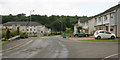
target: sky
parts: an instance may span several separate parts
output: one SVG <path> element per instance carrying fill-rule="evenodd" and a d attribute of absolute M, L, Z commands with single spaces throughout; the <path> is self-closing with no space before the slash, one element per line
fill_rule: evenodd
<path fill-rule="evenodd" d="M 93 16 L 98 14 L 108 9 L 113 6 L 117 5 L 119 1 L 120 0 L 0 0 L 0 15 L 7 15 L 11 14 L 16 15 L 21 13 L 25 13 L 26 15 L 30 15 L 30 12 L 30 11 L 34 10 L 35 11 L 31 13 L 32 14 L 46 15 L 50 16 L 51 15 L 63 15 L 76 16 L 74 15 L 81 16 Z"/>

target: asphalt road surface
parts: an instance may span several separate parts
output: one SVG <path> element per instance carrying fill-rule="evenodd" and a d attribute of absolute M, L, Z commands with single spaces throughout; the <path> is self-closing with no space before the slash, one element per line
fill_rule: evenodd
<path fill-rule="evenodd" d="M 118 58 L 118 55 L 115 54 L 118 54 L 118 43 L 116 42 L 97 42 L 93 41 L 95 42 L 89 41 L 77 41 L 73 40 L 65 39 L 58 37 L 41 37 L 35 40 L 31 43 L 28 45 L 26 45 L 26 44 L 19 48 L 17 48 L 13 50 L 5 52 L 4 52 L 2 57 L 5 58 L 103 58 L 107 57 L 112 58 Z"/>

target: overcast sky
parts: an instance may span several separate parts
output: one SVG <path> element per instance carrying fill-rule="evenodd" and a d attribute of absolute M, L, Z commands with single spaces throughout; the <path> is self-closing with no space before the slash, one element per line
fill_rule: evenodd
<path fill-rule="evenodd" d="M 0 0 L 0 14 L 5 15 L 11 14 L 15 15 L 20 13 L 24 13 L 28 15 L 30 15 L 30 11 L 32 10 L 36 10 L 33 12 L 31 13 L 33 14 L 47 15 L 51 16 L 49 15 L 67 15 L 72 16 L 76 15 L 81 16 L 85 15 L 86 16 L 93 16 L 104 11 L 109 8 L 118 4 L 119 0 Z"/>

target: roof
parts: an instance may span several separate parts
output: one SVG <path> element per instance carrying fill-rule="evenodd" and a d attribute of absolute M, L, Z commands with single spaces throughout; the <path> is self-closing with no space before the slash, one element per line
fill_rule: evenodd
<path fill-rule="evenodd" d="M 101 13 L 94 16 L 93 17 L 93 18 L 101 15 L 107 13 L 115 10 L 119 8 L 120 8 L 120 4 L 117 5 L 112 7 Z"/>
<path fill-rule="evenodd" d="M 90 21 L 90 18 L 79 18 L 80 22 L 81 23 L 88 22 L 89 19 Z"/>
<path fill-rule="evenodd" d="M 3 26 L 10 26 L 15 25 L 26 26 L 30 26 L 30 22 L 6 22 L 8 23 L 4 23 Z M 42 25 L 36 22 L 31 22 L 31 26 L 37 26 Z"/>

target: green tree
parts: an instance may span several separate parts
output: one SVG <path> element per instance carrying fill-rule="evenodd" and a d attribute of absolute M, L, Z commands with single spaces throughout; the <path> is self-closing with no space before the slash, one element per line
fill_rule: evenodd
<path fill-rule="evenodd" d="M 71 28 L 66 28 L 65 33 L 72 33 L 72 32 Z"/>
<path fill-rule="evenodd" d="M 66 37 L 72 37 L 73 36 L 71 28 L 66 28 L 65 33 L 66 33 Z"/>
<path fill-rule="evenodd" d="M 5 34 L 5 40 L 8 40 L 11 36 L 11 32 L 9 28 L 7 28 Z"/>
<path fill-rule="evenodd" d="M 16 34 L 19 35 L 20 33 L 19 27 L 17 27 L 17 29 Z"/>

